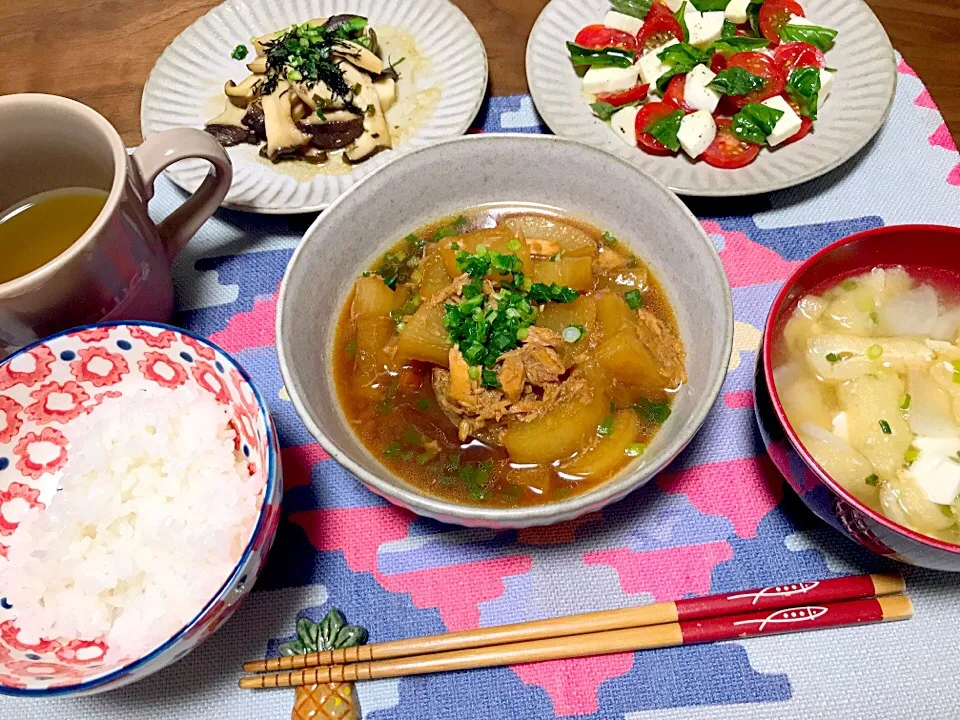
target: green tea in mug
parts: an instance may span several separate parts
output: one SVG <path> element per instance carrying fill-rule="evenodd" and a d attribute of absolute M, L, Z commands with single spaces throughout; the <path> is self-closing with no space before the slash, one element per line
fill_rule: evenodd
<path fill-rule="evenodd" d="M 92 224 L 104 207 L 108 194 L 103 190 L 88 188 L 73 187 L 53 190 L 32 196 L 0 212 L 0 284 L 27 274 L 44 265 L 62 253 L 81 237 Z"/>

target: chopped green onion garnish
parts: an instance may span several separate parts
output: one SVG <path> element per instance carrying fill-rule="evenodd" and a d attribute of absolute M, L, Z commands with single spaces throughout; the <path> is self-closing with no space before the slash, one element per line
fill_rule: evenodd
<path fill-rule="evenodd" d="M 841 285 L 844 290 L 851 291 L 857 288 L 857 282 L 851 279 L 846 279 L 848 280 L 843 281 L 842 285 Z"/>
<path fill-rule="evenodd" d="M 391 442 L 385 449 L 384 454 L 388 457 L 392 457 L 400 454 L 401 450 L 400 444 L 395 442 Z"/>
<path fill-rule="evenodd" d="M 612 415 L 606 415 L 603 419 L 598 428 L 598 434 L 601 436 L 608 436 L 613 433 L 614 419 Z"/>
<path fill-rule="evenodd" d="M 869 317 L 871 321 L 874 325 L 879 325 L 880 320 L 879 315 L 874 309 L 869 312 Z"/>
<path fill-rule="evenodd" d="M 416 402 L 416 406 L 420 411 L 425 411 L 429 408 L 431 404 L 431 400 L 428 398 L 422 398 Z"/>
<path fill-rule="evenodd" d="M 617 238 L 607 231 L 604 231 L 602 235 L 605 243 L 610 246 L 616 246 L 619 242 Z"/>
<path fill-rule="evenodd" d="M 471 366 L 468 371 L 469 377 L 473 380 L 479 379 L 480 375 L 480 370 L 478 366 Z"/>
<path fill-rule="evenodd" d="M 899 403 L 899 407 L 904 410 L 909 409 L 911 402 L 911 398 L 910 394 L 906 393 L 900 397 Z"/>
<path fill-rule="evenodd" d="M 828 362 L 833 363 L 839 362 L 840 359 L 838 355 L 834 353 L 828 353 L 825 358 Z"/>
<path fill-rule="evenodd" d="M 866 351 L 867 357 L 872 360 L 875 360 L 881 357 L 883 353 L 883 349 L 879 344 L 875 344 L 868 347 Z"/>
<path fill-rule="evenodd" d="M 527 327 L 521 327 L 517 332 L 517 339 L 521 341 L 526 340 L 529 334 L 529 331 Z"/>
<path fill-rule="evenodd" d="M 242 60 L 246 58 L 248 54 L 248 50 L 245 44 L 238 44 L 231 53 L 231 57 L 236 60 Z"/>
<path fill-rule="evenodd" d="M 646 444 L 640 443 L 632 443 L 627 447 L 626 451 L 626 455 L 632 457 L 636 457 L 642 455 L 646 448 Z"/>
<path fill-rule="evenodd" d="M 507 248 L 513 251 L 519 251 L 522 247 L 522 243 L 516 238 L 512 238 L 507 244 Z"/>
<path fill-rule="evenodd" d="M 871 474 L 865 478 L 865 483 L 876 488 L 879 484 L 879 477 L 875 474 Z"/>
<path fill-rule="evenodd" d="M 581 328 L 573 325 L 565 327 L 562 333 L 563 340 L 569 343 L 574 343 L 580 340 L 583 333 Z"/>
<path fill-rule="evenodd" d="M 624 298 L 631 310 L 637 310 L 643 306 L 643 297 L 639 290 L 635 289 L 624 294 Z"/>
<path fill-rule="evenodd" d="M 904 458 L 905 462 L 909 465 L 916 461 L 919 456 L 919 450 L 911 445 L 905 453 Z"/>
<path fill-rule="evenodd" d="M 960 384 L 960 371 L 954 371 L 952 377 L 953 382 L 956 384 Z"/>
<path fill-rule="evenodd" d="M 886 420 L 879 420 L 879 425 L 883 433 L 888 435 L 893 434 L 889 424 Z"/>

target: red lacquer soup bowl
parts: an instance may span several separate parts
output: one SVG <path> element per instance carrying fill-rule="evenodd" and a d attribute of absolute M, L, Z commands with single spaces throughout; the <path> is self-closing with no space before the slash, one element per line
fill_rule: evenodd
<path fill-rule="evenodd" d="M 822 290 L 847 277 L 865 272 L 875 267 L 903 266 L 910 272 L 928 278 L 960 280 L 960 228 L 925 225 L 885 227 L 856 234 L 832 244 L 810 258 L 786 282 L 776 298 L 769 314 L 755 371 L 756 397 L 755 410 L 764 444 L 772 460 L 805 504 L 823 520 L 864 547 L 882 556 L 918 566 L 960 572 L 960 546 L 931 538 L 897 523 L 857 500 L 823 470 L 801 443 L 786 417 L 773 380 L 774 359 L 773 351 L 794 308 L 805 295 Z"/>

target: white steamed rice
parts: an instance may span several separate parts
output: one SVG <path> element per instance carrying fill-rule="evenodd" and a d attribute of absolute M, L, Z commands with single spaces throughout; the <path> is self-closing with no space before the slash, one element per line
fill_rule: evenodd
<path fill-rule="evenodd" d="M 227 579 L 247 544 L 257 518 L 262 477 L 250 477 L 243 456 L 234 450 L 234 432 L 228 425 L 228 413 L 209 394 L 189 385 L 172 391 L 144 391 L 138 395 L 107 400 L 89 415 L 70 424 L 65 431 L 70 441 L 70 457 L 58 491 L 45 511 L 31 510 L 10 539 L 9 564 L 5 569 L 4 592 L 13 606 L 21 641 L 32 643 L 41 638 L 104 639 L 109 647 L 107 660 L 139 657 L 168 639 L 196 615 Z"/>

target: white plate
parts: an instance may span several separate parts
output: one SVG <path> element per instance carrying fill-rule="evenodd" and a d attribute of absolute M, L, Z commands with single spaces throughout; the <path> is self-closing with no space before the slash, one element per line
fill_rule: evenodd
<path fill-rule="evenodd" d="M 800 0 L 808 19 L 839 31 L 835 46 L 827 54 L 827 65 L 838 69 L 832 91 L 810 136 L 772 152 L 765 148 L 753 164 L 736 170 L 715 169 L 703 162 L 694 163 L 681 154 L 674 157 L 656 157 L 625 145 L 608 125 L 595 117 L 580 93 L 580 81 L 570 61 L 565 42 L 572 39 L 583 26 L 601 22 L 609 6 L 608 0 L 552 0 L 540 15 L 529 38 L 526 54 L 526 75 L 537 110 L 554 133 L 593 144 L 626 159 L 649 172 L 680 194 L 696 196 L 740 196 L 768 192 L 796 185 L 825 174 L 850 159 L 869 142 L 887 119 L 896 88 L 896 63 L 893 49 L 881 24 L 862 0 Z"/>
<path fill-rule="evenodd" d="M 465 133 L 483 101 L 487 83 L 487 58 L 483 42 L 466 16 L 446 0 L 227 0 L 194 22 L 169 45 L 157 61 L 144 87 L 141 109 L 142 136 L 146 137 L 173 127 L 199 127 L 223 109 L 222 87 L 227 79 L 240 80 L 249 75 L 243 63 L 231 59 L 231 52 L 240 42 L 249 45 L 250 38 L 314 18 L 349 12 L 367 17 L 373 27 L 394 26 L 410 33 L 431 66 L 414 75 L 418 89 L 436 86 L 442 91 L 438 103 L 412 136 L 399 143 L 396 149 L 381 153 L 340 175 L 321 174 L 304 162 L 273 164 L 257 156 L 258 148 L 250 144 L 227 149 L 234 164 L 234 180 L 224 206 L 261 213 L 282 214 L 322 210 L 357 181 L 401 153 Z M 194 191 L 207 173 L 208 165 L 201 161 L 185 161 L 169 169 L 168 176 L 182 188 Z M 410 63 L 398 66 L 402 76 L 410 73 Z"/>

